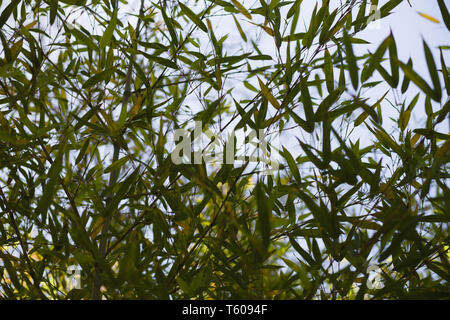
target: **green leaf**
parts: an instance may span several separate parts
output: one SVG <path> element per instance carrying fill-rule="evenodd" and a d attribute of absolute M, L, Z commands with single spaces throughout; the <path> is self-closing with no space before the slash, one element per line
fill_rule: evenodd
<path fill-rule="evenodd" d="M 192 10 L 182 3 L 181 2 L 177 2 L 180 7 L 182 11 L 190 20 L 194 22 L 195 25 L 205 32 L 208 32 L 208 30 L 205 24 L 201 21 L 200 17 L 195 14 Z"/>
<path fill-rule="evenodd" d="M 54 22 L 57 14 L 58 4 L 58 0 L 50 0 L 50 23 L 52 26 Z"/>
<path fill-rule="evenodd" d="M 294 262 L 286 258 L 282 257 L 281 258 L 289 268 L 298 273 L 301 273 L 302 271 L 302 270 L 299 265 L 298 265 Z"/>
<path fill-rule="evenodd" d="M 3 29 L 3 26 L 6 22 L 13 11 L 18 5 L 20 2 L 20 0 L 12 0 L 6 7 L 2 12 L 0 16 L 0 29 L 4 30 Z"/>
<path fill-rule="evenodd" d="M 397 154 L 402 155 L 403 151 L 401 147 L 382 129 L 375 129 L 375 133 L 377 138 L 381 143 L 383 145 L 391 149 L 397 153 Z"/>
<path fill-rule="evenodd" d="M 118 121 L 117 120 L 117 125 L 119 129 L 123 128 L 124 124 L 125 125 L 128 115 L 128 111 L 127 104 L 123 103 L 122 106 Z"/>
<path fill-rule="evenodd" d="M 355 127 L 358 126 L 370 115 L 375 122 L 379 122 L 379 118 L 374 109 L 381 103 L 389 92 L 388 90 L 378 101 L 371 106 L 367 106 L 364 102 L 358 100 L 357 103 L 360 106 L 365 110 L 361 113 L 355 121 L 354 124 Z"/>
<path fill-rule="evenodd" d="M 112 67 L 111 69 L 107 69 L 101 72 L 96 74 L 88 79 L 83 85 L 82 88 L 84 89 L 89 88 L 100 82 L 104 81 L 108 82 L 110 78 L 114 71 L 114 70 Z"/>
<path fill-rule="evenodd" d="M 217 110 L 222 100 L 221 97 L 213 102 L 208 104 L 207 107 L 207 109 L 202 112 L 201 115 L 200 121 L 202 122 L 202 126 L 206 126 L 210 123 L 213 118 L 214 114 Z"/>
<path fill-rule="evenodd" d="M 247 38 L 244 31 L 243 31 L 241 26 L 235 16 L 233 14 L 233 18 L 235 22 L 237 28 L 239 32 L 239 33 L 244 41 L 247 42 Z"/>
<path fill-rule="evenodd" d="M 340 89 L 336 89 L 338 90 L 331 91 L 329 95 L 320 103 L 315 115 L 315 121 L 325 121 L 325 115 L 330 116 L 330 114 L 327 115 L 328 111 L 331 107 L 339 98 L 342 92 Z M 329 117 L 330 121 L 334 120 L 334 117 Z"/>
<path fill-rule="evenodd" d="M 291 172 L 298 184 L 301 184 L 301 179 L 299 171 L 296 163 L 294 159 L 288 150 L 284 147 L 283 148 L 283 155 L 285 159 L 286 159 Z"/>
<path fill-rule="evenodd" d="M 151 61 L 153 61 L 166 67 L 168 67 L 174 69 L 179 69 L 176 63 L 171 60 L 157 56 L 148 54 L 144 52 L 140 51 L 141 55 L 142 54 Z"/>
<path fill-rule="evenodd" d="M 304 203 L 308 209 L 309 209 L 316 220 L 319 226 L 335 238 L 338 234 L 338 230 L 334 220 L 331 215 L 328 214 L 324 208 L 316 204 L 316 202 L 308 195 L 304 192 L 298 188 L 297 193 L 299 197 Z"/>
<path fill-rule="evenodd" d="M 269 55 L 263 54 L 259 54 L 261 55 L 249 56 L 248 59 L 253 60 L 272 60 L 273 58 Z"/>
<path fill-rule="evenodd" d="M 303 39 L 305 35 L 305 33 L 301 32 L 302 33 L 297 33 L 289 35 L 286 36 L 282 38 L 282 41 L 285 42 L 295 41 Z"/>
<path fill-rule="evenodd" d="M 344 39 L 343 37 L 346 54 L 347 63 L 349 68 L 350 76 L 352 83 L 354 89 L 357 90 L 358 88 L 358 82 L 359 80 L 357 63 L 354 54 L 350 37 L 348 35 L 346 30 L 344 28 Z"/>
<path fill-rule="evenodd" d="M 78 164 L 82 159 L 84 155 L 85 155 L 89 145 L 90 139 L 91 138 L 87 138 L 83 143 L 83 144 L 80 151 L 79 152 L 77 157 L 75 161 L 75 164 Z"/>
<path fill-rule="evenodd" d="M 441 90 L 441 86 L 437 69 L 432 53 L 425 41 L 426 40 L 423 40 L 424 50 L 429 72 L 432 80 L 436 97 L 439 97 L 439 101 L 441 98 L 441 94 L 442 96 Z"/>
<path fill-rule="evenodd" d="M 286 107 L 289 114 L 300 127 L 304 130 L 308 132 L 310 130 L 306 122 L 292 110 L 290 108 Z"/>
<path fill-rule="evenodd" d="M 440 51 L 440 58 L 441 62 L 442 74 L 444 79 L 444 83 L 446 88 L 447 94 L 448 95 L 450 96 L 450 78 L 446 64 L 444 58 L 443 53 L 441 48 Z"/>
<path fill-rule="evenodd" d="M 163 17 L 164 22 L 166 25 L 169 32 L 171 36 L 171 40 L 172 40 L 170 44 L 174 47 L 176 48 L 178 45 L 178 38 L 176 33 L 172 22 L 170 18 L 167 16 L 166 11 L 166 7 L 164 7 L 163 9 L 162 7 L 161 13 Z"/>
<path fill-rule="evenodd" d="M 261 235 L 264 248 L 267 250 L 270 242 L 270 230 L 271 232 L 270 221 L 271 211 L 268 205 L 268 200 L 265 195 L 263 188 L 263 184 L 259 181 L 258 181 L 255 187 L 256 195 L 255 193 L 256 198 L 258 214 L 259 231 Z"/>
<path fill-rule="evenodd" d="M 390 41 L 394 40 L 389 36 L 383 41 L 377 49 L 374 54 L 372 54 L 368 60 L 368 64 L 363 70 L 361 74 L 361 81 L 364 82 L 369 79 L 372 75 L 376 67 L 376 66 L 380 65 L 382 59 L 385 52 L 389 45 Z"/>
<path fill-rule="evenodd" d="M 289 240 L 292 246 L 301 256 L 310 266 L 312 266 L 316 264 L 314 260 L 309 253 L 300 246 L 292 236 L 289 236 Z"/>
<path fill-rule="evenodd" d="M 357 15 L 356 19 L 353 24 L 354 24 L 355 32 L 359 32 L 363 28 L 363 24 L 367 21 L 367 18 L 365 16 L 366 12 L 366 8 L 367 0 L 364 0 L 361 4 L 359 8 L 360 8 Z"/>
<path fill-rule="evenodd" d="M 120 261 L 119 266 L 119 279 L 130 281 L 132 278 L 133 274 L 137 272 L 136 261 L 139 254 L 139 243 L 136 231 L 132 231 L 130 235 L 127 242 L 125 252 L 123 257 Z"/>
<path fill-rule="evenodd" d="M 438 4 L 443 18 L 445 24 L 448 30 L 450 31 L 450 15 L 444 2 L 444 0 L 438 0 Z"/>
<path fill-rule="evenodd" d="M 110 22 L 105 30 L 103 35 L 100 41 L 99 45 L 100 49 L 104 49 L 111 41 L 113 33 L 115 29 L 117 21 L 117 10 L 115 10 L 113 14 L 113 16 Z"/>
<path fill-rule="evenodd" d="M 402 93 L 405 93 L 409 86 L 410 81 L 409 77 L 405 74 L 403 80 L 401 90 Z M 408 61 L 407 65 L 411 68 L 412 68 L 413 64 L 412 59 L 411 61 L 411 57 Z"/>
<path fill-rule="evenodd" d="M 36 134 L 38 129 L 38 128 L 28 117 L 25 112 L 24 108 L 17 108 L 18 114 L 19 112 L 20 121 L 34 134 Z"/>
<path fill-rule="evenodd" d="M 441 133 L 430 129 L 414 129 L 413 132 L 414 132 L 421 135 L 426 137 L 429 139 L 433 139 L 433 137 L 444 140 L 448 140 L 450 139 L 450 135 L 448 134 Z"/>
<path fill-rule="evenodd" d="M 399 4 L 403 2 L 403 0 L 389 0 L 385 5 L 380 8 L 380 14 L 381 18 L 388 16 L 394 8 L 398 6 Z"/>
<path fill-rule="evenodd" d="M 438 102 L 440 102 L 440 94 L 438 94 L 433 90 L 432 90 L 426 82 L 414 71 L 410 65 L 406 65 L 399 61 L 398 62 L 398 63 L 402 69 L 405 74 L 405 78 L 406 77 L 417 85 L 424 93 L 428 95 L 434 100 Z"/>
<path fill-rule="evenodd" d="M 287 14 L 287 19 L 291 18 L 298 9 L 299 11 L 299 8 L 303 0 L 296 0 L 289 10 Z"/>
<path fill-rule="evenodd" d="M 245 111 L 236 100 L 234 100 L 236 108 L 238 112 L 241 117 L 241 119 L 237 125 L 236 126 L 236 130 L 244 126 L 244 125 L 248 125 L 249 127 L 254 129 L 256 128 L 256 124 L 252 121 L 251 116 L 253 112 L 252 111 L 248 112 L 245 112 Z"/>
<path fill-rule="evenodd" d="M 107 205 L 104 212 L 105 216 L 110 216 L 119 209 L 119 204 L 133 185 L 134 185 L 139 176 L 139 168 L 135 170 L 127 177 L 123 181 L 119 183 L 119 186 L 117 191 L 110 200 Z M 117 164 L 113 163 L 114 167 L 110 170 L 117 170 L 117 176 L 119 173 L 121 167 Z"/>
<path fill-rule="evenodd" d="M 114 162 L 106 168 L 105 167 L 104 173 L 108 173 L 114 170 L 123 166 L 126 162 L 130 160 L 130 157 L 127 155 L 118 160 Z"/>
<path fill-rule="evenodd" d="M 97 48 L 95 44 L 91 38 L 86 35 L 82 32 L 75 28 L 71 28 L 73 29 L 70 29 L 70 33 L 73 34 L 76 39 L 82 43 L 84 43 L 87 47 L 93 51 L 97 50 Z"/>
<path fill-rule="evenodd" d="M 47 175 L 48 179 L 47 183 L 43 186 L 43 193 L 38 203 L 36 210 L 38 213 L 42 215 L 42 221 L 45 222 L 48 208 L 51 205 L 52 199 L 55 195 L 55 191 L 57 183 L 60 178 L 60 173 L 62 169 L 62 165 L 63 156 L 65 152 L 66 144 L 66 138 L 65 135 L 59 145 L 58 152 L 56 157 L 53 161 Z"/>
<path fill-rule="evenodd" d="M 334 89 L 334 82 L 333 65 L 331 56 L 328 50 L 329 49 L 326 49 L 324 55 L 324 72 L 326 80 L 326 84 L 328 92 L 331 93 Z"/>
<path fill-rule="evenodd" d="M 393 36 L 391 32 L 391 39 L 389 42 L 389 56 L 392 75 L 392 87 L 396 88 L 398 86 L 399 80 L 399 67 L 397 62 L 398 60 L 397 53 L 397 49 L 394 37 Z"/>
<path fill-rule="evenodd" d="M 329 118 L 328 120 L 328 109 L 325 113 L 325 116 L 322 125 L 322 140 L 323 146 L 322 150 L 323 154 L 323 162 L 327 165 L 328 165 L 331 157 L 331 143 L 330 139 L 331 127 L 331 122 Z"/>
<path fill-rule="evenodd" d="M 310 149 L 312 147 L 304 143 L 297 138 L 302 148 L 306 154 L 310 162 L 311 161 L 316 166 L 320 169 L 322 170 L 326 169 L 327 165 L 323 163 L 323 161 L 316 156 L 314 154 Z"/>
<path fill-rule="evenodd" d="M 309 91 L 307 81 L 304 77 L 300 80 L 301 94 L 301 100 L 303 104 L 306 119 L 306 123 L 308 128 L 308 132 L 310 132 L 310 133 L 314 131 L 314 123 L 315 125 L 314 113 L 312 105 L 312 100 Z"/>

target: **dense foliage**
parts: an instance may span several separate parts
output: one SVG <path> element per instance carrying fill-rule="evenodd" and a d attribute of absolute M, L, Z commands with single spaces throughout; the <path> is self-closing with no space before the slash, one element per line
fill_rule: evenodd
<path fill-rule="evenodd" d="M 414 69 L 413 62 L 398 59 L 395 36 L 390 33 L 374 52 L 359 54 L 368 42 L 357 35 L 376 19 L 383 19 L 393 13 L 402 0 L 315 0 L 313 12 L 303 13 L 307 1 L 141 0 L 137 9 L 122 0 L 10 0 L 2 3 L 0 18 L 1 53 L 0 74 L 0 297 L 10 299 L 184 299 L 309 299 L 450 298 L 449 238 L 450 204 L 449 177 L 450 143 L 448 131 L 450 79 L 445 59 L 446 46 L 431 49 L 424 40 L 423 45 L 429 76 Z M 261 174 L 262 165 L 247 158 L 234 164 L 209 161 L 176 164 L 172 159 L 175 129 L 193 130 L 195 121 L 201 121 L 203 131 L 225 132 L 262 129 L 269 134 L 279 133 L 282 146 L 269 143 L 268 151 L 280 154 L 280 167 L 271 174 Z M 450 17 L 444 0 L 436 0 L 443 17 L 422 16 L 450 30 Z M 69 271 L 81 267 L 79 286 L 71 286 Z M 371 285 L 375 265 L 382 285 Z M 423 112 L 423 121 L 412 121 L 412 114 Z"/>

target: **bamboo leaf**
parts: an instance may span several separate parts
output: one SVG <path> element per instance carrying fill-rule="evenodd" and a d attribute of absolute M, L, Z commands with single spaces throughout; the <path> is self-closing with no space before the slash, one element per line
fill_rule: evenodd
<path fill-rule="evenodd" d="M 54 22 L 57 14 L 58 6 L 58 0 L 50 0 L 50 23 L 52 26 Z"/>
<path fill-rule="evenodd" d="M 63 138 L 59 145 L 59 149 L 56 157 L 53 161 L 47 175 L 48 176 L 48 180 L 43 189 L 43 193 L 38 203 L 36 210 L 42 217 L 42 221 L 45 222 L 46 220 L 47 212 L 52 202 L 52 199 L 55 193 L 56 187 L 59 181 L 60 176 L 63 166 L 62 160 L 65 152 L 66 142 L 66 137 Z"/>
<path fill-rule="evenodd" d="M 389 36 L 383 41 L 374 53 L 375 54 L 372 54 L 368 60 L 368 64 L 363 70 L 361 76 L 361 81 L 364 82 L 371 77 L 376 67 L 376 66 L 380 65 L 382 59 L 385 52 L 389 45 L 389 44 L 392 40 L 391 36 Z"/>
<path fill-rule="evenodd" d="M 241 26 L 235 16 L 233 14 L 233 18 L 235 22 L 235 23 L 240 35 L 241 35 L 242 38 L 246 43 L 247 39 L 247 38 L 244 31 L 243 31 Z"/>
<path fill-rule="evenodd" d="M 359 80 L 357 63 L 354 54 L 350 38 L 348 35 L 346 30 L 344 28 L 344 42 L 346 54 L 346 57 L 349 69 L 351 81 L 352 81 L 353 88 L 356 90 L 358 89 L 358 82 Z"/>
<path fill-rule="evenodd" d="M 139 52 L 151 61 L 155 62 L 169 68 L 175 69 L 179 69 L 177 65 L 174 61 L 164 58 L 154 55 L 149 54 L 145 52 L 139 51 Z"/>
<path fill-rule="evenodd" d="M 436 97 L 439 97 L 439 101 L 441 97 L 441 86 L 437 69 L 432 53 L 425 41 L 426 40 L 423 40 L 424 50 L 429 72 L 431 77 L 434 88 L 435 94 L 436 92 Z"/>
<path fill-rule="evenodd" d="M 123 166 L 131 158 L 127 155 L 116 161 L 110 165 L 106 168 L 105 167 L 104 173 L 108 173 L 114 170 Z"/>
<path fill-rule="evenodd" d="M 9 17 L 12 13 L 15 8 L 17 7 L 20 2 L 20 0 L 12 0 L 6 7 L 2 12 L 0 15 L 0 29 L 3 29 L 3 25 L 5 24 Z"/>
<path fill-rule="evenodd" d="M 392 87 L 396 88 L 398 86 L 399 80 L 399 67 L 397 63 L 398 59 L 397 53 L 397 49 L 395 41 L 392 32 L 391 34 L 391 39 L 389 43 L 389 56 L 392 75 Z"/>
<path fill-rule="evenodd" d="M 94 75 L 87 80 L 86 81 L 83 85 L 83 89 L 89 88 L 103 81 L 108 82 L 110 78 L 114 71 L 114 69 L 107 69 L 103 71 Z"/>
<path fill-rule="evenodd" d="M 115 29 L 117 21 L 117 10 L 115 10 L 112 18 L 104 32 L 99 44 L 100 49 L 104 49 L 111 41 L 113 33 Z"/>
<path fill-rule="evenodd" d="M 191 9 L 182 3 L 180 2 L 178 2 L 179 5 L 183 13 L 201 29 L 202 31 L 207 32 L 208 32 L 208 30 L 206 26 L 201 20 L 201 18 L 194 13 Z"/>
<path fill-rule="evenodd" d="M 324 55 L 324 72 L 326 80 L 326 84 L 328 92 L 331 93 L 334 89 L 334 82 L 333 65 L 330 53 L 329 53 L 328 49 L 326 49 Z"/>
<path fill-rule="evenodd" d="M 446 6 L 444 2 L 444 0 L 438 0 L 438 4 L 441 12 L 442 17 L 447 28 L 450 32 L 450 15 Z"/>
<path fill-rule="evenodd" d="M 418 12 L 419 15 L 432 22 L 437 23 L 439 24 L 440 22 L 439 20 L 427 14 L 420 12 Z"/>
<path fill-rule="evenodd" d="M 314 117 L 314 113 L 312 105 L 312 100 L 309 92 L 308 85 L 306 79 L 302 78 L 300 82 L 301 90 L 301 100 L 303 104 L 306 119 L 306 123 L 308 127 L 308 132 L 312 132 L 314 129 L 314 124 L 315 120 Z"/>
<path fill-rule="evenodd" d="M 446 88 L 447 94 L 448 95 L 450 96 L 450 77 L 444 58 L 443 53 L 441 48 L 440 50 L 440 58 L 441 62 L 442 74 L 444 79 L 444 83 Z"/>
<path fill-rule="evenodd" d="M 239 11 L 245 16 L 249 19 L 251 20 L 252 18 L 251 14 L 247 11 L 247 10 L 240 2 L 236 0 L 232 0 L 232 2 Z"/>
<path fill-rule="evenodd" d="M 268 206 L 268 201 L 265 195 L 262 184 L 261 182 L 258 182 L 255 187 L 255 195 L 257 204 L 258 214 L 259 231 L 261 235 L 264 248 L 267 250 L 270 242 L 270 233 L 271 229 L 270 224 L 270 220 L 271 212 Z"/>
<path fill-rule="evenodd" d="M 296 11 L 298 11 L 301 4 L 303 0 L 296 0 L 289 10 L 287 14 L 287 17 L 288 19 L 292 17 Z"/>
<path fill-rule="evenodd" d="M 75 28 L 71 28 L 73 29 L 70 29 L 70 33 L 73 34 L 76 39 L 82 43 L 84 43 L 87 47 L 93 51 L 97 50 L 97 48 L 95 44 L 91 38 L 86 35 L 82 32 Z"/>
<path fill-rule="evenodd" d="M 409 80 L 415 83 L 424 93 L 428 95 L 434 100 L 440 102 L 440 94 L 438 94 L 433 90 L 432 90 L 426 82 L 414 71 L 410 65 L 406 65 L 399 61 L 398 63 L 400 66 L 408 79 Z"/>
<path fill-rule="evenodd" d="M 316 265 L 314 260 L 308 252 L 302 248 L 292 236 L 289 236 L 289 240 L 292 246 L 301 256 L 310 266 Z"/>
<path fill-rule="evenodd" d="M 382 18 L 388 16 L 394 8 L 398 6 L 399 4 L 403 2 L 403 0 L 389 0 L 387 3 L 380 8 L 380 17 Z"/>
<path fill-rule="evenodd" d="M 177 47 L 178 45 L 178 38 L 174 28 L 173 24 L 171 20 L 167 15 L 165 6 L 163 9 L 162 7 L 161 13 L 163 17 L 164 22 L 166 25 L 169 32 L 171 36 L 171 44 L 173 47 Z"/>
<path fill-rule="evenodd" d="M 283 154 L 285 159 L 286 159 L 291 172 L 298 184 L 302 183 L 301 182 L 301 179 L 299 171 L 296 163 L 294 159 L 290 153 L 287 149 L 283 147 Z"/>
<path fill-rule="evenodd" d="M 264 96 L 272 105 L 274 108 L 278 109 L 280 108 L 280 104 L 277 100 L 272 94 L 269 89 L 258 76 L 258 79 L 259 85 Z"/>

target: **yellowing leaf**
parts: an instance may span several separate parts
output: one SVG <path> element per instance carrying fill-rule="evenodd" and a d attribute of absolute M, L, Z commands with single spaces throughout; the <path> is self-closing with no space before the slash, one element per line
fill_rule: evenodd
<path fill-rule="evenodd" d="M 95 222 L 92 228 L 92 232 L 90 236 L 92 238 L 90 239 L 95 239 L 95 238 L 100 232 L 102 228 L 105 221 L 105 219 L 101 216 L 99 216 L 97 220 Z"/>
<path fill-rule="evenodd" d="M 267 33 L 271 36 L 275 35 L 274 34 L 273 30 L 269 27 L 262 25 L 260 25 L 266 32 Z"/>
<path fill-rule="evenodd" d="M 43 258 L 44 257 L 37 252 L 35 250 L 30 256 L 30 258 L 34 260 L 35 261 L 41 261 Z"/>
<path fill-rule="evenodd" d="M 268 88 L 262 81 L 258 76 L 259 85 L 263 94 L 270 103 L 277 109 L 281 108 L 279 103 L 272 94 Z"/>
<path fill-rule="evenodd" d="M 406 110 L 400 117 L 400 126 L 401 130 L 404 130 L 407 126 L 409 122 L 411 114 L 411 112 L 410 110 Z"/>
<path fill-rule="evenodd" d="M 435 153 L 435 159 L 438 159 L 444 157 L 450 153 L 450 140 L 447 140 Z"/>
<path fill-rule="evenodd" d="M 143 100 L 143 96 L 141 94 L 137 99 L 135 103 L 129 113 L 129 117 L 130 119 L 134 118 L 134 116 L 138 113 L 141 108 Z"/>
<path fill-rule="evenodd" d="M 440 21 L 433 17 L 429 15 L 424 13 L 418 12 L 418 14 L 430 21 L 436 23 L 440 23 Z"/>
<path fill-rule="evenodd" d="M 233 3 L 238 10 L 249 19 L 251 20 L 252 18 L 250 14 L 247 10 L 241 3 L 236 0 L 232 0 Z"/>
<path fill-rule="evenodd" d="M 117 125 L 106 112 L 102 109 L 99 110 L 107 124 L 109 129 L 112 136 L 117 137 L 119 133 L 119 129 Z"/>
<path fill-rule="evenodd" d="M 412 184 L 416 189 L 418 189 L 422 187 L 422 186 L 419 182 L 415 181 L 413 181 Z"/>
<path fill-rule="evenodd" d="M 411 139 L 410 142 L 411 146 L 415 146 L 420 137 L 420 135 L 416 133 Z"/>
<path fill-rule="evenodd" d="M 386 195 L 390 200 L 394 199 L 394 193 L 390 185 L 389 185 L 385 183 L 381 183 L 380 186 L 380 191 Z"/>
<path fill-rule="evenodd" d="M 37 22 L 37 20 L 34 21 L 26 25 L 25 28 L 28 30 L 32 28 Z"/>
<path fill-rule="evenodd" d="M 258 26 L 264 29 L 264 31 L 270 35 L 270 36 L 274 36 L 274 34 L 273 30 L 269 27 L 265 25 L 261 24 L 254 23 L 250 21 L 247 22 L 249 22 L 256 26 Z"/>

